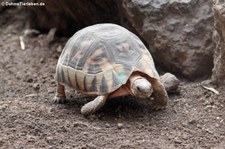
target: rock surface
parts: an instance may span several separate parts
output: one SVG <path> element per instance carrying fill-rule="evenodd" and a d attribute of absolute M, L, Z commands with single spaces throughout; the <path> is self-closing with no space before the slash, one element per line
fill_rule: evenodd
<path fill-rule="evenodd" d="M 145 43 L 152 54 L 157 66 L 163 67 L 167 71 L 173 72 L 175 74 L 180 74 L 188 78 L 193 79 L 207 75 L 210 76 L 212 72 L 213 64 L 213 53 L 214 45 L 212 44 L 213 22 L 213 17 L 212 10 L 213 4 L 212 0 L 129 0 L 123 0 L 119 1 L 115 0 L 102 0 L 101 3 L 90 0 L 82 1 L 75 0 L 73 1 L 68 0 L 57 2 L 53 0 L 35 0 L 35 1 L 45 3 L 45 6 L 36 8 L 32 7 L 29 7 L 31 27 L 41 29 L 48 30 L 52 28 L 57 28 L 58 32 L 72 35 L 77 30 L 83 27 L 97 23 L 106 22 L 116 23 L 126 27 L 138 35 Z"/>
<path fill-rule="evenodd" d="M 117 6 L 115 5 L 115 1 L 117 0 L 101 0 L 101 2 L 97 2 L 92 0 L 84 0 L 86 1 L 78 0 L 65 0 L 61 1 L 49 0 L 31 0 L 34 2 L 39 2 L 45 3 L 45 6 L 38 7 L 27 7 L 28 10 L 30 15 L 30 20 L 29 21 L 32 28 L 37 28 L 41 30 L 47 31 L 52 28 L 56 28 L 58 29 L 58 33 L 65 35 L 71 35 L 77 30 L 89 25 L 104 22 L 118 22 L 117 17 Z"/>
<path fill-rule="evenodd" d="M 212 81 L 213 83 L 218 85 L 225 84 L 225 9 L 224 0 L 217 0 L 213 8 L 214 17 L 215 25 L 214 23 L 215 27 L 216 31 L 215 30 L 214 37 L 215 35 L 214 41 L 216 44 L 216 50 L 214 56 L 214 66 L 213 70 Z"/>
<path fill-rule="evenodd" d="M 160 79 L 163 84 L 164 84 L 165 88 L 168 93 L 172 93 L 179 92 L 178 87 L 179 89 L 180 80 L 178 80 L 178 78 L 174 75 L 170 73 L 165 73 L 164 75 L 160 76 Z"/>
<path fill-rule="evenodd" d="M 122 23 L 136 30 L 136 31 L 147 43 L 155 61 L 161 66 L 172 72 L 179 73 L 189 78 L 194 79 L 198 77 L 210 74 L 213 66 L 213 50 L 212 37 L 213 28 L 212 5 L 212 0 L 159 0 L 161 1 L 153 0 L 123 0 L 121 5 L 122 13 L 121 17 Z"/>

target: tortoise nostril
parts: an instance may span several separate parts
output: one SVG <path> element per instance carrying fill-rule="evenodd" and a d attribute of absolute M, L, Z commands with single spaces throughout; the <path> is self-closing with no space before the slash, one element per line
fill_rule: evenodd
<path fill-rule="evenodd" d="M 138 85 L 137 90 L 140 91 L 141 91 L 140 87 Z"/>

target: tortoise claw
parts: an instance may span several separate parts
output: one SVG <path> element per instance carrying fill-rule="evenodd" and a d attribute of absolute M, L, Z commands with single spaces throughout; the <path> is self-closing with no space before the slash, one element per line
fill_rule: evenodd
<path fill-rule="evenodd" d="M 167 106 L 165 106 L 154 104 L 152 107 L 153 110 L 162 110 L 166 109 Z"/>
<path fill-rule="evenodd" d="M 56 96 L 52 99 L 53 103 L 63 103 L 61 104 L 65 103 L 65 97 L 57 96 Z"/>

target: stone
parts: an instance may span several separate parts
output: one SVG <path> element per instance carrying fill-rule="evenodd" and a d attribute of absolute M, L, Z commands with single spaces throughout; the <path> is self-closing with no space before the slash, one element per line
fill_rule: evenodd
<path fill-rule="evenodd" d="M 180 82 L 176 76 L 170 73 L 165 73 L 164 75 L 160 76 L 160 79 L 163 84 L 164 84 L 165 88 L 168 93 L 174 93 L 179 91 L 178 89 Z"/>
<path fill-rule="evenodd" d="M 48 33 L 45 40 L 46 44 L 49 44 L 54 41 L 56 32 L 58 30 L 55 28 L 51 28 Z"/>
<path fill-rule="evenodd" d="M 113 23 L 120 24 L 139 36 L 146 45 L 152 55 L 157 67 L 160 67 L 167 71 L 180 75 L 193 80 L 205 76 L 209 77 L 212 73 L 213 63 L 213 55 L 215 47 L 212 38 L 214 28 L 213 27 L 213 14 L 212 10 L 213 4 L 212 0 L 140 0 L 103 0 L 99 3 L 95 1 L 88 0 L 84 1 L 76 1 L 66 0 L 57 2 L 54 0 L 33 0 L 33 2 L 40 2 L 45 3 L 45 6 L 39 7 L 28 7 L 26 8 L 29 15 L 30 28 L 35 28 L 47 32 L 52 28 L 56 28 L 58 34 L 71 36 L 78 30 L 84 27 L 98 23 L 108 22 Z"/>
<path fill-rule="evenodd" d="M 58 34 L 64 35 L 68 35 L 70 36 L 74 34 L 74 32 L 86 26 L 93 24 L 105 22 L 119 22 L 118 15 L 118 9 L 116 3 L 117 0 L 101 0 L 101 2 L 90 0 L 84 0 L 86 1 L 78 0 L 64 0 L 60 1 L 50 0 L 31 0 L 31 2 L 35 2 L 39 3 L 41 2 L 46 4 L 40 7 L 28 7 L 26 8 L 28 12 L 29 16 L 29 23 L 31 28 L 35 28 L 46 32 L 52 28 L 56 28 Z"/>
<path fill-rule="evenodd" d="M 23 36 L 26 37 L 31 37 L 39 35 L 41 33 L 37 30 L 33 29 L 25 29 L 23 33 Z"/>
<path fill-rule="evenodd" d="M 214 65 L 212 77 L 212 83 L 216 84 L 217 85 L 221 85 L 225 84 L 225 9 L 224 0 L 217 0 L 213 8 L 215 32 L 214 33 L 214 42 L 216 45 L 216 47 L 214 57 Z"/>
<path fill-rule="evenodd" d="M 117 123 L 117 125 L 118 129 L 122 129 L 123 126 L 125 126 L 121 123 Z"/>
<path fill-rule="evenodd" d="M 111 127 L 109 123 L 107 123 L 105 124 L 106 128 L 110 128 Z"/>
<path fill-rule="evenodd" d="M 24 96 L 27 98 L 33 98 L 39 96 L 36 94 L 29 94 Z"/>
<path fill-rule="evenodd" d="M 36 136 L 31 135 L 27 135 L 27 141 L 30 142 L 35 142 Z"/>
<path fill-rule="evenodd" d="M 159 0 L 161 1 L 153 0 L 122 0 L 120 4 L 121 18 L 121 23 L 131 29 L 141 37 L 145 42 L 150 51 L 157 66 L 160 66 L 171 72 L 178 74 L 178 73 L 188 78 L 193 79 L 207 75 L 210 77 L 213 65 L 213 53 L 214 47 L 212 43 L 213 24 L 212 5 L 212 0 Z"/>
<path fill-rule="evenodd" d="M 34 90 L 38 91 L 39 89 L 40 91 L 40 84 L 38 83 L 34 83 L 33 86 Z"/>

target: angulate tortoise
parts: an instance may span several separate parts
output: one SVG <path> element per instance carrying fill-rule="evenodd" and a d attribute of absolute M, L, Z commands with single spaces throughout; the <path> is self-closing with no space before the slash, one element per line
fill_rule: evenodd
<path fill-rule="evenodd" d="M 95 99 L 87 103 L 81 108 L 81 114 L 86 115 L 93 113 L 102 107 L 108 99 L 120 96 L 125 96 L 130 95 L 141 98 L 149 98 L 153 92 L 154 97 L 153 108 L 158 109 L 166 108 L 168 96 L 163 84 L 162 84 L 156 71 L 152 57 L 145 46 L 138 37 L 126 29 L 118 25 L 112 24 L 99 24 L 87 27 L 77 32 L 70 38 L 62 52 L 57 64 L 55 79 L 57 83 L 57 90 L 56 95 L 53 100 L 56 102 L 65 102 L 65 85 L 71 87 L 77 91 L 90 96 L 97 96 Z"/>

